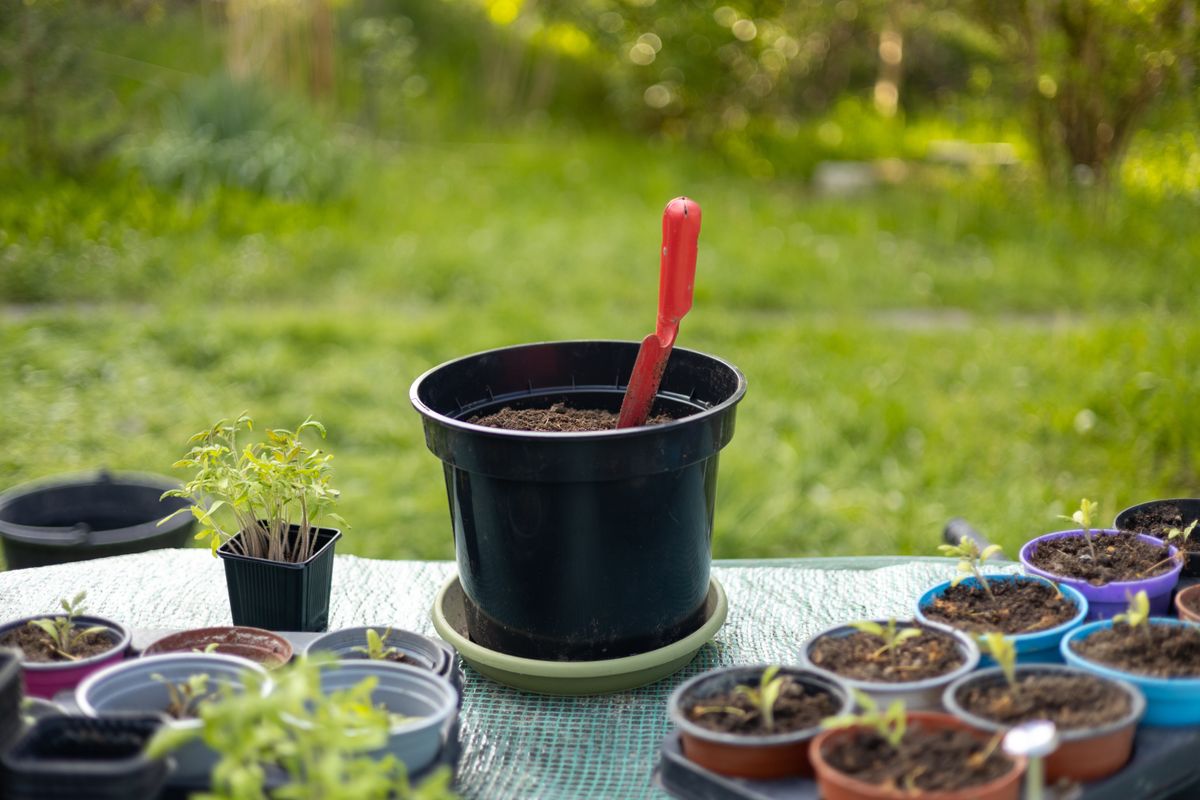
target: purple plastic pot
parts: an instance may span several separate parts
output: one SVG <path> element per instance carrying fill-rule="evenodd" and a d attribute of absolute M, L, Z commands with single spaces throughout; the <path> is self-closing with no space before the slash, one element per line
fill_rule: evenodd
<path fill-rule="evenodd" d="M 1171 570 L 1162 574 L 1135 581 L 1119 581 L 1097 586 L 1086 581 L 1058 575 L 1039 569 L 1031 563 L 1031 556 L 1040 542 L 1072 536 L 1082 536 L 1084 532 L 1079 529 L 1044 534 L 1025 543 L 1019 554 L 1020 561 L 1028 573 L 1048 578 L 1075 589 L 1085 596 L 1088 602 L 1087 620 L 1105 620 L 1125 611 L 1130 597 L 1143 589 L 1148 595 L 1152 615 L 1165 615 L 1169 610 L 1171 593 L 1178 581 L 1182 566 L 1177 560 Z M 1176 547 L 1167 547 L 1160 539 L 1139 533 L 1138 538 L 1159 547 L 1166 547 L 1165 557 L 1177 555 Z M 1091 530 L 1092 536 L 1116 535 L 1118 531 L 1110 529 Z"/>
<path fill-rule="evenodd" d="M 71 662 L 55 662 L 35 663 L 22 661 L 21 668 L 25 694 L 34 697 L 51 699 L 60 691 L 74 689 L 87 675 L 124 659 L 130 645 L 130 634 L 125 628 L 110 620 L 88 615 L 83 615 L 75 618 L 76 625 L 85 627 L 102 626 L 108 629 L 108 635 L 113 644 L 112 649 L 85 659 Z M 22 627 L 32 620 L 56 616 L 52 613 L 23 618 L 0 625 L 0 637 L 15 629 Z"/>

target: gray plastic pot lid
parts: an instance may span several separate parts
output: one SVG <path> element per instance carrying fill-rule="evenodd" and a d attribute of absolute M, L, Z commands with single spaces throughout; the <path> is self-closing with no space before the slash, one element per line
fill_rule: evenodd
<path fill-rule="evenodd" d="M 619 658 L 588 661 L 546 661 L 514 656 L 486 648 L 470 640 L 467 634 L 464 594 L 459 578 L 456 574 L 446 582 L 438 593 L 432 611 L 433 624 L 441 637 L 457 650 L 465 662 L 488 678 L 517 689 L 540 694 L 563 695 L 592 695 L 622 691 L 653 683 L 675 673 L 689 663 L 701 647 L 711 639 L 725 622 L 728 608 L 725 591 L 717 579 L 711 576 L 705 604 L 705 620 L 699 629 L 680 640 L 652 651 Z"/>

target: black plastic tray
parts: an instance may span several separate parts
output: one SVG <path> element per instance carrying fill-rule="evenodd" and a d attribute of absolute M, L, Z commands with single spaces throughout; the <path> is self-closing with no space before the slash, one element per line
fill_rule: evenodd
<path fill-rule="evenodd" d="M 1105 780 L 1046 791 L 1046 800 L 1194 800 L 1200 796 L 1200 760 L 1196 757 L 1200 744 L 1200 728 L 1141 728 L 1137 731 L 1132 760 L 1119 773 Z M 687 760 L 681 752 L 678 731 L 672 731 L 660 746 L 660 761 L 655 771 L 654 782 L 671 795 L 688 800 L 818 800 L 817 784 L 812 779 L 800 778 L 772 781 L 759 781 L 722 776 L 711 772 Z"/>

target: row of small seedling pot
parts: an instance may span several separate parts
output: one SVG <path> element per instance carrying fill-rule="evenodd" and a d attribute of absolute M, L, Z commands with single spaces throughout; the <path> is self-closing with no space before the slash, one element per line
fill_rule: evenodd
<path fill-rule="evenodd" d="M 1036 537 L 1020 549 L 1025 574 L 985 575 L 981 565 L 1001 552 L 996 545 L 981 548 L 969 537 L 940 549 L 959 559 L 959 577 L 929 589 L 916 600 L 913 621 L 869 620 L 839 625 L 817 634 L 802 645 L 797 666 L 740 666 L 711 671 L 683 683 L 669 699 L 669 713 L 679 732 L 685 758 L 717 774 L 764 780 L 814 775 L 822 797 L 829 799 L 935 795 L 940 798 L 1018 798 L 1027 761 L 1016 746 L 1002 746 L 1006 732 L 1040 719 L 1055 723 L 1059 745 L 1044 762 L 1046 781 L 1094 781 L 1118 772 L 1130 759 L 1137 725 L 1200 726 L 1200 628 L 1190 607 L 1200 586 L 1180 592 L 1175 599 L 1182 619 L 1163 617 L 1187 555 L 1195 522 L 1147 534 L 1090 528 L 1095 505 L 1085 500 L 1073 517 L 1080 528 Z"/>
<path fill-rule="evenodd" d="M 286 638 L 266 630 L 246 627 L 206 628 L 175 633 L 148 646 L 138 658 L 130 658 L 130 632 L 114 621 L 82 614 L 83 594 L 62 603 L 62 614 L 16 620 L 0 628 L 0 722 L 0 796 L 7 798 L 58 796 L 89 797 L 154 797 L 163 784 L 205 790 L 218 775 L 234 779 L 236 760 L 261 751 L 265 765 L 257 777 L 268 787 L 311 782 L 339 774 L 379 786 L 380 797 L 407 789 L 407 777 L 432 766 L 452 737 L 460 699 L 456 659 L 449 647 L 428 637 L 384 627 L 342 629 L 316 638 L 298 655 Z M 341 765 L 320 776 L 304 768 L 304 758 L 290 765 L 274 761 L 270 754 L 287 750 Z M 54 699 L 69 699 L 79 712 L 68 716 Z M 342 797 L 343 787 L 310 796 Z M 98 760 L 97 751 L 112 757 Z"/>

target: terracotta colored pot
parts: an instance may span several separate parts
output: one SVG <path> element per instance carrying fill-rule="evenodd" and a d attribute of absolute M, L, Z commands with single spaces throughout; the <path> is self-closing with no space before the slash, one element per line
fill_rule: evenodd
<path fill-rule="evenodd" d="M 1114 774 L 1130 760 L 1137 723 L 1145 711 L 1145 698 L 1137 688 L 1125 681 L 1106 678 L 1072 667 L 1048 664 L 1017 665 L 1018 677 L 1023 674 L 1053 674 L 1087 676 L 1100 679 L 1126 693 L 1130 700 L 1130 711 L 1122 718 L 1104 726 L 1069 730 L 1059 729 L 1060 747 L 1044 761 L 1046 779 L 1051 782 L 1066 779 L 1083 782 L 1096 780 Z M 957 701 L 958 692 L 970 685 L 996 683 L 1006 680 L 998 667 L 975 672 L 957 681 L 946 689 L 943 701 L 948 710 L 973 728 L 992 734 L 1005 730 L 1006 726 L 967 711 Z"/>
<path fill-rule="evenodd" d="M 683 753 L 689 760 L 710 771 L 724 775 L 766 780 L 813 774 L 808 758 L 808 744 L 821 730 L 819 726 L 803 730 L 769 735 L 749 735 L 718 732 L 700 726 L 688 719 L 685 710 L 706 698 L 730 692 L 737 685 L 756 685 L 767 665 L 757 665 L 717 669 L 695 677 L 678 687 L 668 700 L 668 710 L 672 721 L 680 731 Z M 799 668 L 781 667 L 780 674 L 791 677 L 804 685 L 830 692 L 839 707 L 836 714 L 850 713 L 854 703 L 847 690 L 836 681 Z"/>
<path fill-rule="evenodd" d="M 1190 600 L 1196 607 L 1200 607 L 1200 584 L 1195 584 L 1178 592 L 1173 599 L 1174 607 L 1180 619 L 1192 622 L 1200 622 L 1200 612 L 1192 610 L 1186 603 Z"/>
<path fill-rule="evenodd" d="M 268 668 L 275 668 L 288 662 L 293 654 L 293 647 L 285 638 L 269 631 L 247 626 L 224 626 L 189 630 L 169 635 L 154 642 L 142 652 L 142 656 L 148 656 L 180 652 L 186 653 L 203 652 L 211 645 L 216 644 L 215 652 L 244 658 Z"/>
<path fill-rule="evenodd" d="M 1026 758 L 1016 758 L 1014 768 L 1008 773 L 989 783 L 957 791 L 946 791 L 909 793 L 899 788 L 891 788 L 859 781 L 835 770 L 825 759 L 823 753 L 831 744 L 847 737 L 862 728 L 848 728 L 825 731 L 812 740 L 810 747 L 810 758 L 816 774 L 819 792 L 823 800 L 895 800 L 901 798 L 908 800 L 1019 800 L 1021 792 L 1020 780 L 1026 766 Z M 937 730 L 951 729 L 970 731 L 984 741 L 990 737 L 973 729 L 951 715 L 928 712 L 910 712 L 907 716 L 908 726 Z"/>

